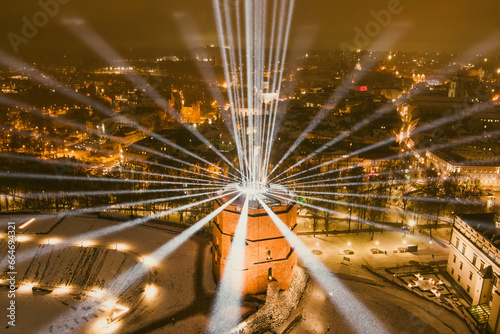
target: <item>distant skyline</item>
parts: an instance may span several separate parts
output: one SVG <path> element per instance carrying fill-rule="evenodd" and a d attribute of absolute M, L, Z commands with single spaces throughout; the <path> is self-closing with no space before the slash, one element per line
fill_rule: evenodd
<path fill-rule="evenodd" d="M 86 20 L 89 25 L 114 47 L 120 50 L 185 50 L 197 45 L 218 44 L 211 1 L 188 0 L 178 1 L 173 0 L 117 1 L 39 0 L 41 1 L 4 2 L 0 3 L 0 48 L 6 52 L 24 57 L 33 57 L 39 52 L 57 54 L 87 49 L 84 45 L 66 30 L 59 22 L 69 17 L 77 17 Z M 477 2 L 462 0 L 420 1 L 404 0 L 366 0 L 342 2 L 319 0 L 297 0 L 292 24 L 290 50 L 311 51 L 339 50 L 342 45 L 357 46 L 361 40 L 363 49 L 371 49 L 364 36 L 356 38 L 361 30 L 371 42 L 392 26 L 402 23 L 409 25 L 407 32 L 390 50 L 429 52 L 462 52 L 500 29 L 500 24 L 497 17 L 500 10 L 500 1 L 488 0 Z M 32 23 L 35 18 L 39 24 L 35 31 L 22 27 Z M 43 4 L 47 4 L 45 11 L 51 15 L 42 14 Z M 189 36 L 189 42 L 182 36 Z"/>

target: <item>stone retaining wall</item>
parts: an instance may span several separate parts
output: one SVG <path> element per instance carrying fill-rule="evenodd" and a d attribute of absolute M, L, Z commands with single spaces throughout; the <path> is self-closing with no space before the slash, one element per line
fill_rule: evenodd
<path fill-rule="evenodd" d="M 278 327 L 288 319 L 292 310 L 297 307 L 307 284 L 309 277 L 306 271 L 298 265 L 297 270 L 288 290 L 279 292 L 279 281 L 270 281 L 268 285 L 266 301 L 265 305 L 253 315 L 239 325 L 233 333 L 244 334 L 259 333 L 263 333 Z"/>

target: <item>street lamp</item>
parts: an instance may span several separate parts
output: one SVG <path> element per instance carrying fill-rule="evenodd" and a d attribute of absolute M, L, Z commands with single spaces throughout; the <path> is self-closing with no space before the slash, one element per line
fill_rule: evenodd
<path fill-rule="evenodd" d="M 351 229 L 351 214 L 352 212 L 350 207 L 349 210 L 349 220 L 348 229 L 350 235 Z"/>
<path fill-rule="evenodd" d="M 414 230 L 415 222 L 414 220 L 410 220 L 409 223 L 409 225 L 412 230 L 412 234 L 414 234 Z"/>

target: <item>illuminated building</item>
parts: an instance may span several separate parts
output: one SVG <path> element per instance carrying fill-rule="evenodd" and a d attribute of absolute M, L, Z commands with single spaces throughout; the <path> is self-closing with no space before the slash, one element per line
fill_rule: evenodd
<path fill-rule="evenodd" d="M 447 266 L 447 271 L 456 283 L 461 286 L 467 295 L 472 306 L 468 309 L 469 313 L 480 325 L 487 326 L 490 333 L 500 333 L 500 287 L 498 278 L 500 274 L 500 217 L 492 213 L 456 215 L 451 237 L 450 253 Z M 482 310 L 482 314 L 478 316 L 478 310 Z"/>
<path fill-rule="evenodd" d="M 432 165 L 436 166 L 444 176 L 452 175 L 455 173 L 469 178 L 472 180 L 478 180 L 483 187 L 494 188 L 500 187 L 500 161 L 495 160 L 495 156 L 489 156 L 487 150 L 471 148 L 471 151 L 477 151 L 483 154 L 474 159 L 467 159 L 451 151 L 445 150 L 426 151 L 427 164 L 429 167 Z"/>
<path fill-rule="evenodd" d="M 269 279 L 278 281 L 281 289 L 287 290 L 296 271 L 297 257 L 296 252 L 291 247 L 257 200 L 249 200 L 248 225 L 246 239 L 245 260 L 243 265 L 239 268 L 243 273 L 243 294 L 254 294 L 261 293 L 266 291 Z M 218 215 L 213 226 L 213 272 L 215 277 L 219 282 L 231 247 L 231 242 L 237 226 L 245 200 L 245 195 L 243 194 Z M 265 194 L 261 195 L 263 200 L 290 229 L 296 233 L 297 229 L 297 209 L 289 193 L 284 190 L 271 187 Z M 215 201 L 216 209 L 233 198 L 237 194 L 230 194 Z"/>

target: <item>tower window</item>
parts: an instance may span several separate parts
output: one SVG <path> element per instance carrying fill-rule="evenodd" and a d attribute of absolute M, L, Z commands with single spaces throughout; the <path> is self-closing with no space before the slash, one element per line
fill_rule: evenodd
<path fill-rule="evenodd" d="M 272 268 L 270 268 L 272 267 L 268 268 L 268 279 L 271 280 L 272 280 Z"/>
<path fill-rule="evenodd" d="M 271 260 L 272 258 L 271 254 L 271 250 L 268 250 L 267 255 L 267 260 Z"/>

